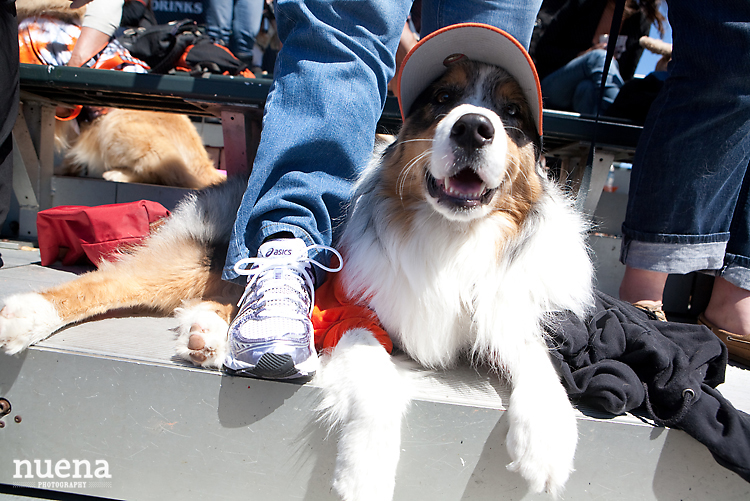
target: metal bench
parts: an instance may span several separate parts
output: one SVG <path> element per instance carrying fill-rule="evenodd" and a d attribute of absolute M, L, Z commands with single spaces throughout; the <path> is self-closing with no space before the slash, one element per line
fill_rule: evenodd
<path fill-rule="evenodd" d="M 54 127 L 54 107 L 59 104 L 130 108 L 217 117 L 221 119 L 228 175 L 242 173 L 253 161 L 259 140 L 263 107 L 272 81 L 267 79 L 251 79 L 213 75 L 203 78 L 180 75 L 139 74 L 78 68 L 31 65 L 22 64 L 20 73 L 22 105 L 14 133 L 17 143 L 19 166 L 15 170 L 14 190 L 21 207 L 21 236 L 34 236 L 36 211 L 60 204 L 53 201 Z M 592 117 L 585 117 L 572 113 L 544 110 L 545 154 L 561 158 L 563 172 L 576 192 L 583 176 L 583 165 L 596 126 L 598 149 L 583 207 L 591 213 L 596 206 L 612 162 L 631 158 L 641 130 L 639 126 L 602 120 L 597 125 Z M 396 98 L 389 95 L 379 125 L 380 132 L 395 132 L 401 124 L 401 118 Z"/>

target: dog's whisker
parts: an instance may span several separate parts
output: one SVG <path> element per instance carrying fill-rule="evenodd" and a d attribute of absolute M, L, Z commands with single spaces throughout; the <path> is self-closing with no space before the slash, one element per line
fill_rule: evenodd
<path fill-rule="evenodd" d="M 404 168 L 399 175 L 397 184 L 398 188 L 396 190 L 402 200 L 404 196 L 404 189 L 406 182 L 406 180 L 410 173 L 413 167 L 414 167 L 422 160 L 430 154 L 431 154 L 431 149 L 427 149 L 408 162 Z"/>
<path fill-rule="evenodd" d="M 411 139 L 400 141 L 401 144 L 405 144 L 415 142 L 431 142 L 434 140 L 430 138 L 413 138 L 415 139 Z"/>
<path fill-rule="evenodd" d="M 504 125 L 504 130 L 514 130 L 523 133 L 523 130 L 516 126 L 514 126 Z"/>

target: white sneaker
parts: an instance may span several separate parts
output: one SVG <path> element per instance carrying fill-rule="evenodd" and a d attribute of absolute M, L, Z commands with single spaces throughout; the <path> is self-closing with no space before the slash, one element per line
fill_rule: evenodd
<path fill-rule="evenodd" d="M 309 250 L 322 249 L 333 252 L 342 264 L 341 255 L 334 249 L 320 245 L 307 246 L 302 239 L 269 240 L 260 247 L 257 258 L 242 259 L 235 266 L 235 272 L 249 276 L 246 289 L 238 305 L 240 309 L 229 328 L 229 350 L 223 366 L 232 374 L 270 379 L 287 379 L 310 378 L 318 368 L 318 359 L 314 345 L 314 334 L 310 317 L 314 304 L 314 288 L 311 264 L 330 272 L 341 270 L 341 264 L 334 270 L 308 257 Z"/>

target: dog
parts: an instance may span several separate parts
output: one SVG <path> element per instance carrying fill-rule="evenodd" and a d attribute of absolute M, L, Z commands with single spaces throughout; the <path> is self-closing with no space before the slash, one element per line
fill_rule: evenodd
<path fill-rule="evenodd" d="M 449 27 L 422 39 L 405 61 L 399 80 L 399 99 L 405 123 L 395 141 L 377 154 L 357 183 L 339 246 L 345 262 L 338 278 L 351 302 L 368 305 L 398 348 L 427 369 L 448 369 L 464 359 L 491 367 L 511 384 L 507 446 L 512 461 L 508 468 L 521 474 L 532 491 L 559 495 L 572 470 L 577 440 L 576 415 L 549 357 L 544 331 L 560 311 L 584 317 L 592 306 L 592 266 L 586 244 L 587 223 L 552 179 L 547 178 L 541 164 L 541 100 L 535 71 L 525 51 L 504 32 L 484 25 L 471 24 Z M 10 296 L 0 314 L 0 347 L 12 355 L 67 325 L 114 308 L 145 306 L 166 313 L 175 312 L 178 321 L 177 354 L 194 365 L 219 368 L 226 353 L 227 328 L 242 288 L 219 279 L 226 246 L 244 185 L 231 181 L 187 198 L 147 244 L 72 282 L 41 292 Z M 333 488 L 345 500 L 387 500 L 393 497 L 400 446 L 400 425 L 412 397 L 410 381 L 369 329 L 355 327 L 346 332 L 336 346 L 323 354 L 315 382 L 322 390 L 320 418 L 339 433 Z M 498 46 L 497 57 L 486 60 L 487 46 Z"/>
<path fill-rule="evenodd" d="M 102 178 L 110 181 L 154 184 L 199 189 L 223 182 L 226 176 L 216 169 L 196 128 L 187 116 L 177 114 L 137 110 L 115 109 L 97 109 L 104 112 L 92 120 L 55 120 L 55 151 L 64 157 L 54 174 Z M 35 64 L 63 64 L 67 38 L 59 34 L 59 28 L 68 25 L 81 26 L 87 7 L 73 9 L 69 0 L 18 0 L 17 5 L 17 17 L 19 22 L 21 62 Z M 53 34 L 62 38 L 50 40 Z M 47 49 L 47 44 L 55 49 Z"/>
<path fill-rule="evenodd" d="M 69 148 L 65 150 L 63 161 L 56 174 L 101 178 L 118 182 L 143 183 L 200 189 L 223 182 L 226 176 L 215 167 L 195 127 L 187 116 L 169 113 L 137 110 L 112 109 L 81 126 L 81 134 L 72 140 Z M 61 135 L 58 127 L 57 136 Z"/>

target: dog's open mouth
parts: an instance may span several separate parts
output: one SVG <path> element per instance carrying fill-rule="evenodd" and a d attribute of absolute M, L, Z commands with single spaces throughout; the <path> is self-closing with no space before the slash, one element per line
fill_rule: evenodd
<path fill-rule="evenodd" d="M 441 179 L 437 179 L 428 172 L 426 174 L 427 185 L 429 194 L 440 203 L 466 209 L 488 204 L 496 190 L 488 188 L 481 178 L 470 168 L 464 168 L 453 176 Z"/>

